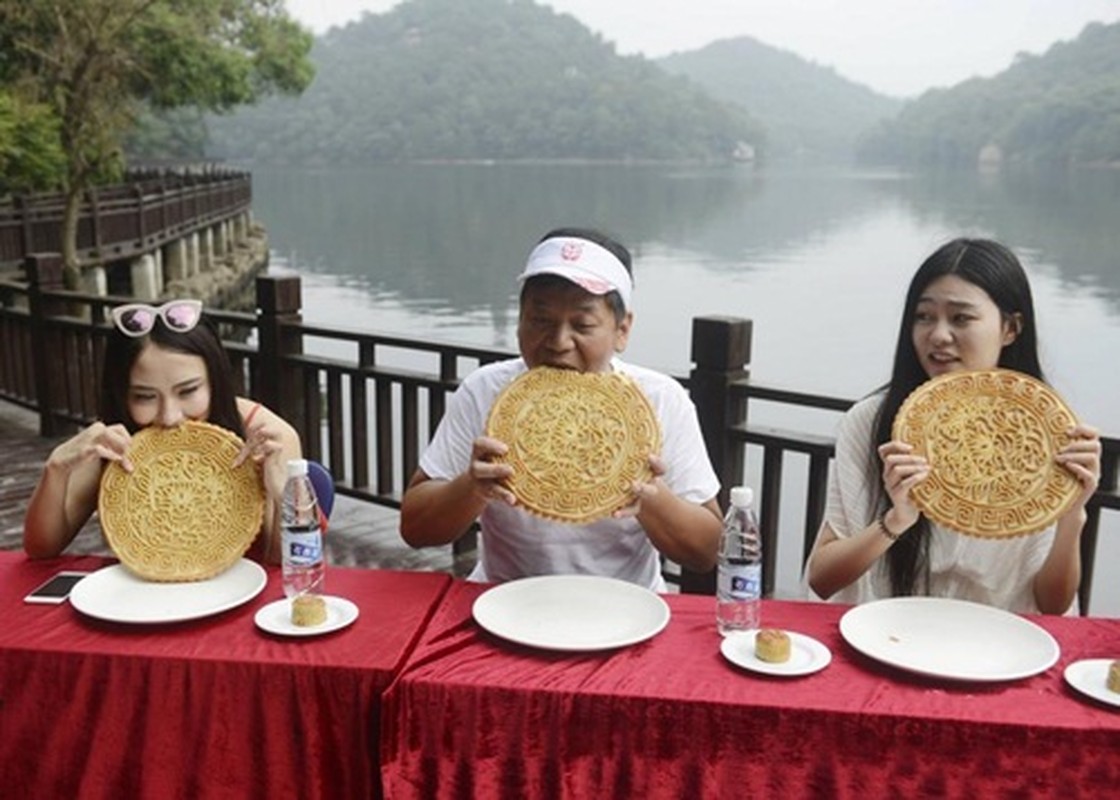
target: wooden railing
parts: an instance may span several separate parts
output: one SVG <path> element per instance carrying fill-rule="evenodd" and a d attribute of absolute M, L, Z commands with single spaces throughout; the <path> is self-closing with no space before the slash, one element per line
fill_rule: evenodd
<path fill-rule="evenodd" d="M 513 353 L 302 323 L 299 277 L 258 277 L 256 313 L 207 311 L 220 328 L 243 393 L 276 409 L 299 429 L 307 455 L 329 466 L 340 494 L 398 508 L 406 484 L 443 413 L 447 399 L 465 375 L 482 364 L 508 357 Z M 794 546 L 803 565 L 823 518 L 828 466 L 834 450 L 833 437 L 763 426 L 751 422 L 749 411 L 761 403 L 841 414 L 853 401 L 757 385 L 749 376 L 751 323 L 742 319 L 707 317 L 693 320 L 692 371 L 679 379 L 689 390 L 696 405 L 709 454 L 723 486 L 722 505 L 730 486 L 745 482 L 748 458 L 762 456 L 757 478 L 764 543 L 764 591 L 774 593 L 777 555 Z M 108 327 L 106 309 L 129 298 L 88 295 L 41 285 L 34 259 L 30 259 L 27 283 L 0 283 L 0 398 L 39 411 L 43 435 L 59 435 L 95 418 L 96 390 Z M 1101 509 L 1120 510 L 1116 471 L 1120 460 L 1120 439 L 1105 436 L 1101 487 L 1088 506 L 1089 519 L 1082 537 L 1083 578 L 1080 591 L 1082 613 L 1089 612 Z M 804 499 L 796 501 L 803 516 L 800 530 L 783 521 L 792 495 L 784 491 L 786 467 L 803 463 Z M 715 575 L 684 572 L 666 575 L 685 591 L 712 592 Z"/>
<path fill-rule="evenodd" d="M 80 260 L 105 262 L 127 258 L 146 252 L 167 242 L 249 210 L 251 206 L 252 185 L 250 173 L 212 169 L 198 172 L 134 172 L 129 183 L 92 189 L 84 196 L 79 219 L 77 247 Z M 0 269 L 19 267 L 28 254 L 60 252 L 64 198 L 61 194 L 16 195 L 0 204 Z"/>

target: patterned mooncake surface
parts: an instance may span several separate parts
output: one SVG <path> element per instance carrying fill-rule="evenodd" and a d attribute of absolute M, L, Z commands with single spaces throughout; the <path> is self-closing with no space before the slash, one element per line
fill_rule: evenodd
<path fill-rule="evenodd" d="M 910 492 L 914 503 L 929 519 L 959 532 L 985 538 L 1012 537 L 1040 531 L 1054 522 L 1069 506 L 1080 491 L 1076 477 L 1054 460 L 1057 453 L 1069 440 L 1068 430 L 1077 423 L 1075 415 L 1049 386 L 1027 375 L 1006 369 L 948 373 L 925 382 L 904 401 L 893 423 L 892 438 L 908 443 L 931 463 L 931 474 Z"/>
<path fill-rule="evenodd" d="M 129 474 L 116 462 L 106 466 L 99 493 L 99 516 L 108 544 L 124 566 L 142 578 L 154 581 L 191 581 L 207 579 L 227 570 L 243 556 L 262 527 L 264 497 L 259 467 L 250 459 L 235 468 L 231 466 L 242 445 L 241 438 L 223 428 L 204 422 L 189 421 L 173 428 L 148 427 L 134 434 L 127 454 L 135 470 Z"/>
<path fill-rule="evenodd" d="M 487 434 L 508 444 L 509 452 L 499 460 L 514 467 L 507 485 L 523 508 L 539 516 L 579 525 L 603 518 L 632 501 L 634 482 L 651 480 L 649 456 L 660 452 L 661 434 L 659 423 L 645 394 L 634 380 L 620 373 L 588 373 L 538 366 L 515 379 L 499 394 L 488 416 Z"/>

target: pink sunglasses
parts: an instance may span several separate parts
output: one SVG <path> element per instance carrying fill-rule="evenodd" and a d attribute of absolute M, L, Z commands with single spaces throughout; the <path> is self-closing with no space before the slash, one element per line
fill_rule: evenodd
<path fill-rule="evenodd" d="M 194 299 L 182 299 L 167 302 L 157 307 L 145 304 L 128 304 L 116 307 L 111 310 L 111 316 L 116 327 L 125 335 L 131 337 L 139 337 L 148 334 L 154 326 L 157 318 L 162 320 L 167 329 L 182 333 L 192 330 L 198 323 L 202 315 L 202 302 Z"/>

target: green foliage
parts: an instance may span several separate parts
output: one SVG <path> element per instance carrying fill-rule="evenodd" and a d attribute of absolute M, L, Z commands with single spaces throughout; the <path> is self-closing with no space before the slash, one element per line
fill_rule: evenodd
<path fill-rule="evenodd" d="M 284 14 L 280 0 L 66 0 L 25 0 L 0 3 L 0 76 L 12 94 L 37 107 L 47 107 L 56 118 L 55 139 L 68 158 L 60 186 L 69 192 L 119 173 L 123 139 L 144 108 L 164 110 L 188 106 L 221 111 L 252 101 L 272 90 L 297 92 L 310 82 L 313 70 L 307 58 L 313 38 Z"/>
<path fill-rule="evenodd" d="M 611 46 L 572 18 L 527 0 L 410 0 L 381 15 L 371 15 L 317 39 L 312 54 L 318 77 L 299 100 L 276 98 L 225 119 L 210 119 L 214 155 L 270 162 L 317 164 L 350 164 L 380 161 L 482 159 L 727 159 L 738 140 L 761 140 L 760 128 L 742 109 L 726 107 L 686 80 L 669 76 L 646 59 L 619 56 Z"/>
<path fill-rule="evenodd" d="M 141 114 L 134 126 L 124 137 L 123 148 L 130 163 L 140 160 L 201 160 L 205 157 L 206 127 L 202 112 L 196 106 L 157 111 L 149 110 Z"/>
<path fill-rule="evenodd" d="M 0 196 L 47 190 L 59 184 L 66 160 L 58 143 L 58 120 L 46 106 L 24 102 L 0 90 Z"/>
<path fill-rule="evenodd" d="M 974 165 L 982 148 L 991 143 L 999 148 L 1005 161 L 1039 163 L 1120 163 L 1120 23 L 1109 25 L 1094 23 L 1087 26 L 1076 40 L 1055 44 L 1042 56 L 1020 55 L 1008 70 L 990 79 L 974 79 L 947 90 L 929 91 L 904 109 L 897 118 L 869 134 L 860 145 L 861 156 L 868 161 L 904 164 Z"/>
<path fill-rule="evenodd" d="M 747 36 L 713 43 L 699 50 L 667 56 L 656 62 L 669 72 L 689 77 L 718 99 L 739 104 L 766 124 L 772 156 L 816 156 L 828 159 L 850 159 L 859 136 L 880 121 L 893 117 L 902 106 L 902 101 L 884 96 L 840 76 L 834 70 L 808 62 L 794 54 L 770 47 Z"/>
<path fill-rule="evenodd" d="M 58 147 L 66 158 L 59 183 L 66 197 L 62 247 L 69 281 L 73 284 L 78 267 L 75 251 L 78 198 L 91 184 L 118 176 L 123 164 L 122 141 L 145 106 L 161 110 L 190 106 L 219 111 L 255 100 L 269 91 L 295 92 L 305 87 L 313 75 L 307 56 L 313 38 L 285 15 L 281 0 L 5 0 L 0 3 L 0 78 L 11 94 L 27 105 L 49 108 L 58 126 L 40 128 L 42 134 L 55 134 L 44 148 Z"/>

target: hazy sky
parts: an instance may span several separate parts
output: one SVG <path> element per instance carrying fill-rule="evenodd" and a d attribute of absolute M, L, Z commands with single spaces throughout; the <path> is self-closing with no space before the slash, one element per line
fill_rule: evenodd
<path fill-rule="evenodd" d="M 1053 42 L 1075 38 L 1089 21 L 1114 22 L 1120 20 L 1120 0 L 551 0 L 539 3 L 570 14 L 614 44 L 620 53 L 657 57 L 677 51 L 696 49 L 714 40 L 748 35 L 822 65 L 833 67 L 842 75 L 884 93 L 902 96 L 915 95 L 931 87 L 948 86 L 975 75 L 988 76 L 1007 68 L 1017 52 L 1043 53 Z M 359 18 L 364 10 L 378 14 L 395 6 L 399 0 L 286 0 L 290 13 L 317 33 Z"/>

